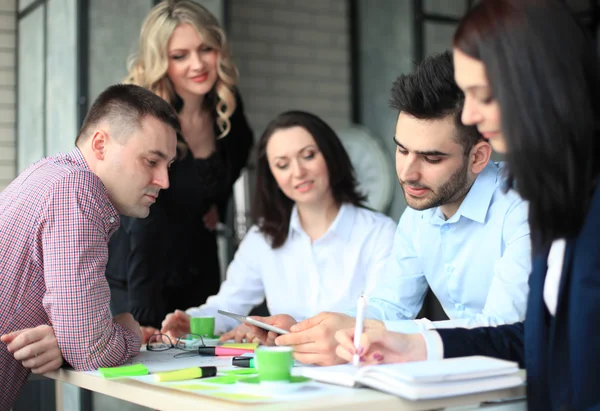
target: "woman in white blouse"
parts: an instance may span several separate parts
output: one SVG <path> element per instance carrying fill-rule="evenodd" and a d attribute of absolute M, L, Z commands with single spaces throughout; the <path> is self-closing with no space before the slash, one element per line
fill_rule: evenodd
<path fill-rule="evenodd" d="M 217 313 L 218 309 L 246 315 L 266 298 L 270 314 L 286 313 L 299 320 L 327 311 L 343 312 L 352 309 L 367 283 L 384 266 L 391 249 L 396 225 L 389 217 L 363 207 L 364 196 L 359 193 L 353 167 L 347 154 L 335 132 L 324 121 L 312 114 L 299 111 L 290 111 L 279 115 L 268 125 L 259 142 L 256 189 L 254 199 L 253 217 L 257 224 L 251 228 L 239 247 L 227 271 L 227 280 L 222 284 L 218 294 L 209 298 L 204 305 L 169 314 L 163 322 L 161 331 L 175 337 L 189 332 L 189 321 L 191 316 L 215 316 L 215 334 L 223 334 L 221 340 L 234 338 L 238 341 L 253 338 L 248 327 Z"/>

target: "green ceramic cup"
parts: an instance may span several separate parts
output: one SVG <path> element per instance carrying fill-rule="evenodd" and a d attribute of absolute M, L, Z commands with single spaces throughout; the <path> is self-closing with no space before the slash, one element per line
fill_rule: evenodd
<path fill-rule="evenodd" d="M 255 351 L 255 361 L 259 376 L 261 382 L 290 382 L 291 378 L 291 369 L 293 365 L 293 355 L 291 347 L 274 347 L 258 346 Z"/>
<path fill-rule="evenodd" d="M 202 336 L 204 338 L 214 338 L 215 318 L 213 317 L 190 317 L 190 333 Z"/>

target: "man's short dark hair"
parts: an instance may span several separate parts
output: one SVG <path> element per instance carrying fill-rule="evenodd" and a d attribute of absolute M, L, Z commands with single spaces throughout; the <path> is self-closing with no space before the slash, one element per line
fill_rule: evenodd
<path fill-rule="evenodd" d="M 390 102 L 391 107 L 419 119 L 426 120 L 442 119 L 450 115 L 454 116 L 456 128 L 455 140 L 464 147 L 465 154 L 469 153 L 471 148 L 483 138 L 474 126 L 465 126 L 461 121 L 461 115 L 464 105 L 464 94 L 455 82 L 452 55 L 447 51 L 442 53 L 433 54 L 424 59 L 417 67 L 414 73 L 400 75 L 393 84 Z"/>
<path fill-rule="evenodd" d="M 104 120 L 108 123 L 112 134 L 116 139 L 125 138 L 141 127 L 141 120 L 146 116 L 154 117 L 172 128 L 178 133 L 180 132 L 180 123 L 176 112 L 172 106 L 163 99 L 152 92 L 142 87 L 130 84 L 117 84 L 109 87 L 99 95 L 88 112 L 76 140 L 76 144 L 89 137 L 94 128 Z"/>

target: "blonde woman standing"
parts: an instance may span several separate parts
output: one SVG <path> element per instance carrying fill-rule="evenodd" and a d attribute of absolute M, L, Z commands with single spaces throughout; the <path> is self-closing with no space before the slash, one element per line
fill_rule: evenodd
<path fill-rule="evenodd" d="M 181 156 L 170 169 L 170 188 L 157 198 L 147 219 L 123 218 L 121 227 L 111 240 L 107 276 L 111 286 L 113 314 L 130 311 L 142 326 L 158 326 L 166 314 L 182 306 L 194 305 L 219 291 L 220 277 L 215 228 L 231 195 L 233 184 L 246 164 L 253 140 L 253 134 L 244 115 L 242 103 L 236 88 L 237 70 L 231 59 L 225 33 L 211 13 L 193 1 L 162 1 L 150 11 L 141 28 L 138 51 L 130 58 L 128 75 L 125 82 L 146 87 L 172 104 L 178 113 L 182 128 L 179 144 Z M 145 166 L 151 168 L 155 165 L 148 162 Z"/>

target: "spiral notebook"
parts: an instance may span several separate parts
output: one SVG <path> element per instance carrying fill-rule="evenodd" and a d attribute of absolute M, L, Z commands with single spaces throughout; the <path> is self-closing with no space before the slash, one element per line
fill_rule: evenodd
<path fill-rule="evenodd" d="M 515 387 L 524 383 L 523 376 L 519 372 L 518 363 L 482 356 L 464 357 L 431 361 L 367 366 L 356 368 L 349 364 L 327 367 L 302 367 L 297 369 L 297 374 L 323 382 L 351 387 L 360 386 L 365 386 L 392 394 L 401 397 L 413 400 L 439 398 L 484 392 Z"/>

